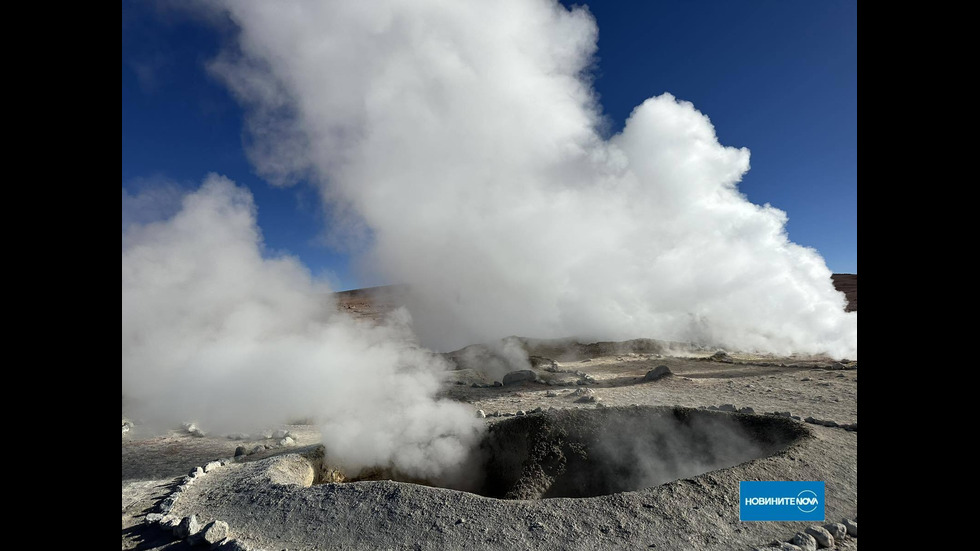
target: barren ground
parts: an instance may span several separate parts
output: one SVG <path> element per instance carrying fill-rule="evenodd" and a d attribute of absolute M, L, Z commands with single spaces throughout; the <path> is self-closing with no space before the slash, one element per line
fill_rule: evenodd
<path fill-rule="evenodd" d="M 273 439 L 240 441 L 218 436 L 195 437 L 182 430 L 151 438 L 135 426 L 122 439 L 122 550 L 191 549 L 188 544 L 144 520 L 192 469 L 217 459 L 232 459 L 238 446 L 271 445 L 271 449 L 229 463 L 187 485 L 170 513 L 179 517 L 194 513 L 204 522 L 220 518 L 230 524 L 231 536 L 246 549 L 602 549 L 625 548 L 680 549 L 750 549 L 789 539 L 809 523 L 738 521 L 738 481 L 743 480 L 823 480 L 826 484 L 826 522 L 857 517 L 857 431 L 790 419 L 809 435 L 766 457 L 653 487 L 595 497 L 530 500 L 493 499 L 469 493 L 391 481 L 312 485 L 290 480 L 271 483 L 268 475 L 289 452 L 310 452 L 320 440 L 314 425 L 283 425 L 296 441 L 293 446 L 277 447 Z M 499 387 L 473 387 L 488 380 L 469 370 L 447 372 L 444 395 L 486 412 L 488 424 L 504 422 L 522 411 L 559 410 L 641 406 L 679 406 L 696 409 L 727 404 L 752 408 L 756 415 L 788 411 L 802 419 L 828 420 L 857 429 L 857 363 L 838 365 L 826 358 L 775 358 L 732 353 L 728 358 L 711 358 L 713 351 L 613 351 L 611 346 L 593 346 L 588 354 L 549 354 L 557 366 L 537 372 L 553 385 L 530 381 Z M 340 293 L 341 307 L 370 318 L 387 306 L 374 304 L 364 292 Z M 661 364 L 670 368 L 674 375 L 655 381 L 643 381 L 644 374 Z M 581 377 L 572 371 L 590 375 L 595 381 L 587 385 L 555 386 L 563 381 Z M 574 391 L 588 387 L 600 401 L 582 404 Z M 836 549 L 857 549 L 857 538 L 846 537 L 837 543 Z M 856 309 L 856 279 L 854 275 L 851 305 Z"/>

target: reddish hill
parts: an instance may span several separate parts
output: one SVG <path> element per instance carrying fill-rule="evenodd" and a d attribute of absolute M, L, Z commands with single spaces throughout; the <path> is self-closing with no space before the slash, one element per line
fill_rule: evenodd
<path fill-rule="evenodd" d="M 848 301 L 845 311 L 857 311 L 857 274 L 832 274 L 832 280 L 837 290 L 844 293 Z"/>

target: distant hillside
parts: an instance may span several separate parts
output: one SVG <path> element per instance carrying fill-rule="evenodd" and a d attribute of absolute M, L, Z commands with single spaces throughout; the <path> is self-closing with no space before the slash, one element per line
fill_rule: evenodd
<path fill-rule="evenodd" d="M 837 290 L 844 293 L 848 301 L 845 311 L 857 311 L 857 274 L 832 274 L 832 280 Z"/>
<path fill-rule="evenodd" d="M 398 306 L 400 302 L 399 295 L 405 291 L 404 285 L 392 285 L 350 290 L 335 293 L 339 307 L 350 311 L 358 317 L 377 319 L 385 313 Z M 844 293 L 848 301 L 845 311 L 857 311 L 857 274 L 832 274 L 832 280 L 837 290 Z"/>

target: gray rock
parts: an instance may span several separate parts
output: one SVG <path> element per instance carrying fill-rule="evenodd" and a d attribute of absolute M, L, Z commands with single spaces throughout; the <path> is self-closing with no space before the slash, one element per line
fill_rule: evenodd
<path fill-rule="evenodd" d="M 287 436 L 278 441 L 278 445 L 281 446 L 290 446 L 295 444 L 294 440 L 291 436 Z"/>
<path fill-rule="evenodd" d="M 160 522 L 164 517 L 164 515 L 159 513 L 148 513 L 144 518 L 144 522 L 148 524 L 155 524 Z"/>
<path fill-rule="evenodd" d="M 548 397 L 556 397 L 558 396 L 557 392 L 553 391 L 554 390 L 550 390 L 546 392 L 545 396 Z"/>
<path fill-rule="evenodd" d="M 846 529 L 848 535 L 853 537 L 857 537 L 857 522 L 853 520 L 844 518 L 842 522 Z"/>
<path fill-rule="evenodd" d="M 782 542 L 779 548 L 782 551 L 802 551 L 800 547 L 787 542 Z"/>
<path fill-rule="evenodd" d="M 588 394 L 590 395 L 585 395 L 576 400 L 576 403 L 594 403 L 599 401 L 599 398 L 593 394 Z"/>
<path fill-rule="evenodd" d="M 559 366 L 554 360 L 545 357 L 532 355 L 528 357 L 531 367 L 540 367 L 551 372 L 555 372 L 559 371 Z"/>
<path fill-rule="evenodd" d="M 738 410 L 739 413 L 748 414 L 754 414 L 755 410 L 753 408 L 749 407 L 743 407 Z"/>
<path fill-rule="evenodd" d="M 188 433 L 196 437 L 204 437 L 206 434 L 193 423 L 184 423 L 184 428 Z"/>
<path fill-rule="evenodd" d="M 805 377 L 801 379 L 801 382 L 806 382 L 811 381 L 813 380 L 809 377 Z"/>
<path fill-rule="evenodd" d="M 481 409 L 476 411 L 476 417 L 479 418 L 486 418 L 486 412 L 485 414 L 484 410 Z"/>
<path fill-rule="evenodd" d="M 595 391 L 590 388 L 580 388 L 582 389 L 577 389 L 571 394 L 577 396 L 581 396 L 594 395 Z"/>
<path fill-rule="evenodd" d="M 803 551 L 816 551 L 817 547 L 817 542 L 811 535 L 801 532 L 797 532 L 793 538 L 791 543 L 799 547 Z"/>
<path fill-rule="evenodd" d="M 517 416 L 522 416 L 526 415 L 526 412 L 523 410 L 518 410 L 516 413 Z"/>
<path fill-rule="evenodd" d="M 724 404 L 718 409 L 721 411 L 732 412 L 736 412 L 737 410 L 736 406 L 732 404 Z"/>
<path fill-rule="evenodd" d="M 203 530 L 199 532 L 200 538 L 198 541 L 203 540 L 203 543 L 213 546 L 225 539 L 229 533 L 229 526 L 225 521 L 216 520 L 205 526 Z"/>
<path fill-rule="evenodd" d="M 203 475 L 205 471 L 202 467 L 195 467 L 195 468 L 191 470 L 188 474 L 189 477 L 194 478 Z"/>
<path fill-rule="evenodd" d="M 710 358 L 711 360 L 721 362 L 730 363 L 734 360 L 723 350 L 719 350 L 714 354 Z"/>
<path fill-rule="evenodd" d="M 509 385 L 519 383 L 525 381 L 534 381 L 537 377 L 536 373 L 531 370 L 518 370 L 507 373 L 503 378 L 503 385 Z"/>
<path fill-rule="evenodd" d="M 646 373 L 643 379 L 645 381 L 655 381 L 668 376 L 672 375 L 671 370 L 665 365 L 660 365 L 655 368 L 651 370 Z"/>
<path fill-rule="evenodd" d="M 164 514 L 166 514 L 170 512 L 177 500 L 181 492 L 173 492 L 168 496 L 163 499 L 158 506 L 158 511 Z"/>
<path fill-rule="evenodd" d="M 159 523 L 159 527 L 164 530 L 168 530 L 172 532 L 179 524 L 181 520 L 180 518 L 172 515 L 165 515 L 160 519 Z"/>
<path fill-rule="evenodd" d="M 542 407 L 538 406 L 538 407 L 531 411 L 530 413 L 539 413 L 543 411 Z"/>
<path fill-rule="evenodd" d="M 494 387 L 501 387 L 504 385 L 499 381 L 494 381 L 493 386 Z"/>
<path fill-rule="evenodd" d="M 811 535 L 816 541 L 820 547 L 832 548 L 835 544 L 833 536 L 823 527 L 815 525 L 811 525 L 805 529 L 805 533 Z"/>
<path fill-rule="evenodd" d="M 259 444 L 252 448 L 250 454 L 253 454 L 265 451 L 267 449 L 266 446 Z"/>
<path fill-rule="evenodd" d="M 183 539 L 197 533 L 201 528 L 201 527 L 196 515 L 192 515 L 183 518 L 174 530 L 174 535 L 179 539 Z"/>
<path fill-rule="evenodd" d="M 846 527 L 841 523 L 828 523 L 823 525 L 823 528 L 829 532 L 832 537 L 836 540 L 841 540 L 847 532 Z"/>
<path fill-rule="evenodd" d="M 792 417 L 792 413 L 790 411 L 786 411 L 780 412 L 776 411 L 778 412 L 773 412 L 774 415 L 782 417 L 786 417 L 788 418 Z"/>
<path fill-rule="evenodd" d="M 274 431 L 271 437 L 276 440 L 280 440 L 289 436 L 290 436 L 290 434 L 288 430 L 281 429 Z"/>
<path fill-rule="evenodd" d="M 219 461 L 211 461 L 204 466 L 204 472 L 207 473 L 212 471 L 222 466 L 221 462 Z"/>
<path fill-rule="evenodd" d="M 237 457 L 241 456 L 246 455 L 247 452 L 245 447 L 243 446 L 238 446 L 235 451 L 234 456 Z"/>

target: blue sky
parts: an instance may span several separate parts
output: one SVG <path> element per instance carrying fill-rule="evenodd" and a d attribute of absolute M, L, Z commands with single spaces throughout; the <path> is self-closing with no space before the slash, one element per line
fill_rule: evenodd
<path fill-rule="evenodd" d="M 633 108 L 649 97 L 669 92 L 709 116 L 723 145 L 751 149 L 751 168 L 738 188 L 754 203 L 768 203 L 787 212 L 790 240 L 819 250 L 833 273 L 857 273 L 857 10 L 855 1 L 798 2 L 753 0 L 743 1 L 586 2 L 597 20 L 600 35 L 594 85 L 613 133 L 620 129 Z M 169 181 L 188 188 L 196 187 L 210 171 L 220 173 L 251 189 L 259 208 L 258 218 L 268 249 L 297 255 L 316 274 L 330 274 L 336 288 L 353 288 L 372 283 L 359 280 L 346 255 L 328 249 L 320 240 L 326 221 L 312 186 L 275 188 L 259 178 L 245 156 L 242 139 L 243 112 L 222 83 L 209 76 L 204 66 L 221 47 L 221 36 L 202 22 L 143 2 L 122 3 L 122 187 L 132 194 L 154 182 Z"/>

